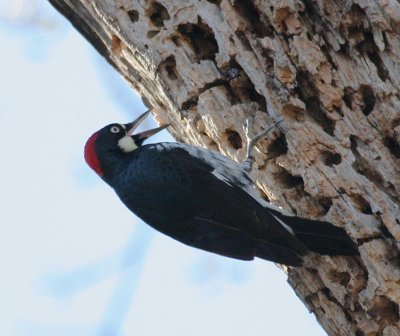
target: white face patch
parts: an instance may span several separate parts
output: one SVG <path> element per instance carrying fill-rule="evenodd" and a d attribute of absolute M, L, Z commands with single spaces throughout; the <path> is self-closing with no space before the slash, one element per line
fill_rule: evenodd
<path fill-rule="evenodd" d="M 138 147 L 132 137 L 128 136 L 125 136 L 118 141 L 118 145 L 122 151 L 126 153 L 131 152 L 132 152 L 138 148 Z"/>

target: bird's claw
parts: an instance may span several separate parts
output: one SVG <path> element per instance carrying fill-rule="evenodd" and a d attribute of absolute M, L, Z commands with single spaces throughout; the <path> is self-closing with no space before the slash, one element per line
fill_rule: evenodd
<path fill-rule="evenodd" d="M 283 122 L 283 118 L 276 122 L 272 125 L 266 129 L 254 136 L 252 131 L 253 127 L 253 116 L 246 119 L 246 123 L 243 127 L 247 142 L 247 153 L 246 158 L 242 164 L 245 170 L 249 172 L 251 171 L 254 160 L 254 148 L 260 139 L 266 136 L 270 131 Z"/>
<path fill-rule="evenodd" d="M 253 117 L 250 117 L 246 119 L 246 122 L 244 126 L 243 127 L 244 131 L 247 141 L 248 145 L 250 143 L 252 138 L 253 138 L 253 134 L 252 130 L 253 122 L 254 121 Z M 252 120 L 250 123 L 250 119 Z"/>

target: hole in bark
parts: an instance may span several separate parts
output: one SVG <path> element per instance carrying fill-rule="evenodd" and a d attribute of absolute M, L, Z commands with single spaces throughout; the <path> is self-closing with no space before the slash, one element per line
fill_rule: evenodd
<path fill-rule="evenodd" d="M 232 65 L 232 60 L 227 67 L 226 65 L 225 67 L 220 69 L 220 71 L 223 75 L 226 80 L 231 80 L 239 76 L 240 74 L 240 69 L 238 69 L 233 63 Z"/>
<path fill-rule="evenodd" d="M 355 336 L 365 336 L 365 334 L 362 330 L 358 329 L 359 330 L 356 330 Z"/>
<path fill-rule="evenodd" d="M 394 137 L 388 136 L 383 139 L 383 143 L 388 149 L 392 155 L 399 159 L 400 159 L 400 146 L 396 139 Z"/>
<path fill-rule="evenodd" d="M 374 240 L 378 240 L 383 239 L 383 236 L 380 234 L 375 234 L 371 236 L 367 236 L 366 238 L 357 239 L 357 243 L 358 247 L 362 246 L 362 245 L 370 242 Z"/>
<path fill-rule="evenodd" d="M 399 306 L 384 296 L 379 296 L 374 299 L 374 306 L 367 312 L 371 317 L 375 319 L 379 319 L 384 325 L 389 325 L 396 324 L 399 319 Z"/>
<path fill-rule="evenodd" d="M 326 215 L 329 211 L 333 204 L 332 199 L 323 197 L 321 199 L 320 197 L 317 201 L 321 206 L 323 209 L 323 213 L 320 215 Z"/>
<path fill-rule="evenodd" d="M 395 128 L 400 125 L 400 117 L 393 119 L 391 123 L 393 129 L 394 128 Z"/>
<path fill-rule="evenodd" d="M 237 31 L 237 35 L 239 39 L 242 43 L 245 50 L 249 51 L 253 50 L 252 49 L 251 45 L 248 39 L 243 31 L 239 31 L 238 33 Z"/>
<path fill-rule="evenodd" d="M 156 30 L 150 30 L 152 31 L 148 31 L 147 36 L 147 38 L 151 39 L 152 38 L 156 36 L 160 31 Z"/>
<path fill-rule="evenodd" d="M 234 3 L 234 7 L 242 17 L 243 17 L 248 21 L 249 25 L 249 30 L 255 32 L 256 36 L 262 38 L 266 36 L 272 36 L 272 32 L 271 27 L 264 23 L 263 20 L 265 18 L 261 18 L 258 10 L 254 4 L 252 0 L 242 1 L 244 0 L 236 0 Z"/>
<path fill-rule="evenodd" d="M 334 135 L 335 122 L 327 118 L 327 117 L 322 108 L 322 103 L 318 100 L 320 99 L 307 99 L 309 100 L 305 100 L 306 108 L 306 110 L 308 114 L 313 120 L 319 124 L 326 133 L 332 136 Z"/>
<path fill-rule="evenodd" d="M 363 32 L 364 28 L 364 23 L 368 20 L 364 10 L 357 4 L 353 4 L 348 12 L 343 14 L 342 21 L 339 25 L 339 33 L 343 36 L 345 40 L 349 41 L 352 46 L 356 45 L 360 43 L 364 40 Z"/>
<path fill-rule="evenodd" d="M 351 146 L 350 148 L 355 158 L 355 160 L 352 165 L 356 172 L 366 177 L 370 181 L 376 185 L 379 189 L 383 191 L 394 199 L 398 199 L 396 189 L 393 184 L 385 180 L 380 172 L 376 170 L 376 168 L 372 165 L 368 164 L 368 162 L 362 157 L 357 148 L 359 139 L 355 136 L 351 134 L 350 139 Z"/>
<path fill-rule="evenodd" d="M 165 20 L 169 20 L 170 18 L 169 14 L 167 10 L 164 6 L 157 2 L 153 2 L 147 12 L 149 16 L 150 20 L 153 24 L 154 26 L 158 27 L 162 27 L 164 26 L 164 22 Z"/>
<path fill-rule="evenodd" d="M 296 176 L 292 175 L 285 169 L 281 167 L 281 171 L 275 175 L 275 180 L 282 188 L 286 188 L 290 189 L 291 188 L 295 188 L 299 186 L 304 187 L 304 181 L 302 177 L 300 176 Z"/>
<path fill-rule="evenodd" d="M 394 237 L 385 225 L 382 222 L 382 225 L 380 227 L 382 233 L 384 237 L 392 239 L 395 241 L 397 240 Z"/>
<path fill-rule="evenodd" d="M 286 138 L 282 133 L 280 136 L 273 141 L 271 143 L 267 148 L 267 151 L 270 157 L 275 158 L 288 152 L 288 147 L 287 143 Z"/>
<path fill-rule="evenodd" d="M 263 200 L 264 200 L 269 203 L 271 202 L 268 196 L 263 192 L 260 193 L 260 194 Z"/>
<path fill-rule="evenodd" d="M 227 139 L 230 145 L 236 150 L 242 148 L 243 145 L 242 140 L 238 132 L 234 130 L 229 130 L 228 128 L 225 132 L 227 137 Z"/>
<path fill-rule="evenodd" d="M 198 101 L 198 97 L 195 98 L 191 99 L 190 99 L 182 103 L 181 108 L 183 110 L 189 110 L 197 106 Z"/>
<path fill-rule="evenodd" d="M 229 83 L 230 82 L 226 82 L 222 84 L 225 89 L 226 89 L 227 97 L 231 105 L 235 105 L 241 103 L 240 99 L 234 90 Z"/>
<path fill-rule="evenodd" d="M 318 4 L 313 2 L 314 1 L 305 0 L 307 1 L 303 1 L 304 5 L 304 9 L 303 13 L 307 16 L 305 16 L 308 20 L 312 28 L 312 31 L 315 31 L 315 26 L 317 23 L 320 27 L 324 25 L 321 25 L 321 16 L 319 13 L 319 9 Z"/>
<path fill-rule="evenodd" d="M 377 69 L 378 74 L 382 81 L 386 81 L 389 77 L 389 73 L 380 56 L 377 50 L 373 50 L 369 52 L 368 51 L 368 56 L 370 59 L 375 65 Z"/>
<path fill-rule="evenodd" d="M 351 87 L 346 87 L 345 86 L 344 91 L 343 99 L 347 107 L 351 110 L 352 110 L 352 96 L 354 91 L 353 90 Z"/>
<path fill-rule="evenodd" d="M 362 96 L 363 102 L 362 111 L 365 116 L 368 116 L 372 111 L 374 107 L 376 102 L 376 98 L 373 90 L 370 86 L 366 85 L 361 85 L 360 88 L 360 92 Z"/>
<path fill-rule="evenodd" d="M 179 47 L 181 46 L 181 43 L 178 36 L 174 35 L 172 37 L 171 35 L 171 39 L 174 44 Z"/>
<path fill-rule="evenodd" d="M 321 51 L 322 51 L 329 63 L 332 67 L 333 70 L 337 70 L 337 66 L 335 62 L 334 62 L 330 53 L 325 45 L 321 45 L 323 46 L 320 46 Z"/>
<path fill-rule="evenodd" d="M 176 69 L 176 62 L 175 57 L 171 55 L 172 56 L 167 57 L 159 66 L 159 70 L 161 71 L 165 71 L 166 72 L 169 79 L 173 80 L 177 80 L 179 77 L 178 78 L 178 73 Z"/>
<path fill-rule="evenodd" d="M 254 85 L 250 79 L 242 68 L 235 60 L 231 60 L 230 64 L 232 68 L 238 69 L 238 74 L 236 77 L 229 81 L 229 85 L 235 96 L 239 98 L 240 102 L 245 103 L 250 102 L 254 102 L 258 103 L 260 110 L 265 111 L 267 110 L 267 105 L 265 97 L 257 92 Z"/>
<path fill-rule="evenodd" d="M 178 26 L 178 31 L 186 38 L 191 45 L 195 53 L 198 64 L 202 60 L 215 60 L 215 54 L 219 51 L 217 42 L 210 27 L 201 21 L 200 16 L 199 18 L 198 24 L 182 24 Z"/>
<path fill-rule="evenodd" d="M 267 73 L 272 75 L 274 72 L 274 60 L 273 56 L 270 55 L 272 51 L 262 48 L 262 55 L 265 62 L 265 66 Z"/>
<path fill-rule="evenodd" d="M 221 0 L 206 0 L 209 2 L 214 4 L 218 6 L 220 6 Z"/>
<path fill-rule="evenodd" d="M 363 31 L 363 41 L 359 43 L 356 47 L 361 54 L 367 55 L 369 59 L 373 62 L 377 70 L 378 75 L 382 81 L 386 81 L 389 77 L 389 73 L 381 58 L 379 54 L 380 53 L 379 49 L 375 43 L 372 32 L 368 31 Z"/>
<path fill-rule="evenodd" d="M 367 56 L 374 64 L 377 70 L 378 76 L 384 81 L 389 78 L 389 73 L 380 56 L 380 51 L 375 42 L 372 33 L 365 24 L 369 20 L 363 9 L 357 4 L 353 4 L 350 11 L 343 16 L 343 22 L 339 26 L 339 31 L 342 36 L 344 36 L 345 40 L 350 41 L 351 45 L 354 45 L 361 54 Z M 347 51 L 350 51 L 346 45 Z"/>
<path fill-rule="evenodd" d="M 132 10 L 128 10 L 127 13 L 129 17 L 129 18 L 133 24 L 139 20 L 139 15 L 138 11 L 131 9 Z"/>
<path fill-rule="evenodd" d="M 340 45 L 340 48 L 338 52 L 342 54 L 341 55 L 347 59 L 349 59 L 349 56 L 351 52 L 350 51 L 350 47 L 348 42 L 346 40 L 344 43 Z"/>
<path fill-rule="evenodd" d="M 220 86 L 224 86 L 228 83 L 225 82 L 227 81 L 223 79 L 216 79 L 216 80 L 205 84 L 205 85 L 197 90 L 199 91 L 197 92 L 202 93 L 212 88 Z"/>
<path fill-rule="evenodd" d="M 273 15 L 274 17 L 274 27 L 277 31 L 277 32 L 282 34 L 286 34 L 288 30 L 287 20 L 291 17 L 292 17 L 292 13 L 291 9 L 287 6 L 283 7 L 277 8 L 276 7 Z M 309 32 L 307 32 L 307 36 L 310 40 L 312 37 Z"/>
<path fill-rule="evenodd" d="M 284 118 L 285 119 L 289 119 L 294 120 L 300 122 L 304 122 L 305 117 L 304 115 L 305 111 L 302 107 L 296 106 L 292 104 L 289 103 L 289 104 L 284 105 L 282 109 L 282 115 Z"/>
<path fill-rule="evenodd" d="M 328 275 L 329 279 L 333 282 L 339 283 L 343 286 L 346 287 L 348 284 L 351 278 L 349 273 L 347 272 L 340 272 L 335 270 L 331 270 Z"/>
<path fill-rule="evenodd" d="M 363 21 L 367 19 L 365 13 L 358 4 L 353 4 L 351 8 L 348 12 L 343 15 L 343 21 L 339 25 L 339 31 L 342 36 L 347 40 L 351 41 L 352 45 L 359 43 L 364 40 L 363 35 Z"/>
<path fill-rule="evenodd" d="M 326 133 L 332 136 L 334 135 L 335 122 L 329 119 L 323 109 L 322 104 L 319 99 L 317 90 L 309 72 L 305 71 L 299 71 L 296 76 L 297 86 L 295 90 L 298 95 L 300 99 L 304 101 L 306 106 L 306 113 L 317 123 L 321 126 Z"/>
<path fill-rule="evenodd" d="M 364 214 L 370 215 L 373 214 L 370 203 L 361 195 L 357 194 L 354 194 L 350 196 L 350 198 L 355 207 Z"/>
<path fill-rule="evenodd" d="M 329 288 L 328 288 L 325 287 L 320 289 L 320 292 L 326 296 L 329 300 L 335 303 L 339 306 L 340 306 L 340 304 Z M 349 321 L 353 320 L 352 319 L 348 312 L 346 310 L 344 311 L 343 311 L 347 320 Z"/>
<path fill-rule="evenodd" d="M 259 106 L 262 111 L 267 112 L 266 101 L 265 97 L 260 94 L 256 91 L 252 82 L 251 81 L 252 86 L 247 92 L 248 96 L 250 101 L 258 103 Z"/>
<path fill-rule="evenodd" d="M 323 151 L 322 150 L 321 155 L 322 160 L 326 166 L 331 166 L 340 164 L 342 160 L 340 154 L 328 151 Z"/>

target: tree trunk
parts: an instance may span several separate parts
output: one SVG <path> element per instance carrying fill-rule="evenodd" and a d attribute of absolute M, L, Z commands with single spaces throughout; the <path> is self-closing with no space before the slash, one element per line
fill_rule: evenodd
<path fill-rule="evenodd" d="M 172 134 L 179 140 L 217 150 L 240 162 L 245 156 L 246 146 L 243 127 L 249 114 L 255 117 L 254 134 L 283 117 L 284 123 L 259 145 L 253 175 L 266 199 L 300 216 L 327 220 L 345 229 L 359 245 L 361 258 L 313 256 L 305 267 L 288 269 L 289 282 L 299 297 L 312 312 L 329 335 L 399 335 L 400 271 L 399 247 L 400 233 L 400 91 L 400 3 L 395 0 L 171 0 L 150 1 L 140 0 L 50 0 L 126 79 L 140 94 L 161 122 L 170 121 Z"/>

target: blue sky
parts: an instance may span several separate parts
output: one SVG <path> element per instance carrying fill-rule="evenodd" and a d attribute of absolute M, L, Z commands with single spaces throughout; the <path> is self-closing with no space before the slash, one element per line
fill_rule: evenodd
<path fill-rule="evenodd" d="M 3 267 L 0 282 L 0 334 L 10 336 L 61 335 L 125 336 L 132 335 L 148 336 L 259 335 L 296 335 L 321 336 L 325 334 L 286 283 L 286 277 L 274 264 L 259 260 L 249 263 L 232 260 L 189 248 L 157 233 L 140 221 L 123 206 L 110 188 L 106 185 L 84 164 L 82 152 L 85 141 L 94 131 L 111 122 L 128 122 L 146 109 L 138 97 L 75 30 L 44 1 L 18 0 L 10 7 L 0 0 L 0 42 L 3 47 L 0 66 L 0 137 L 2 160 L 0 179 L 1 189 L 1 208 L 0 263 Z M 165 131 L 152 141 L 172 140 Z M 145 127 L 155 126 L 149 121 Z M 28 7 L 16 6 L 26 3 Z"/>

